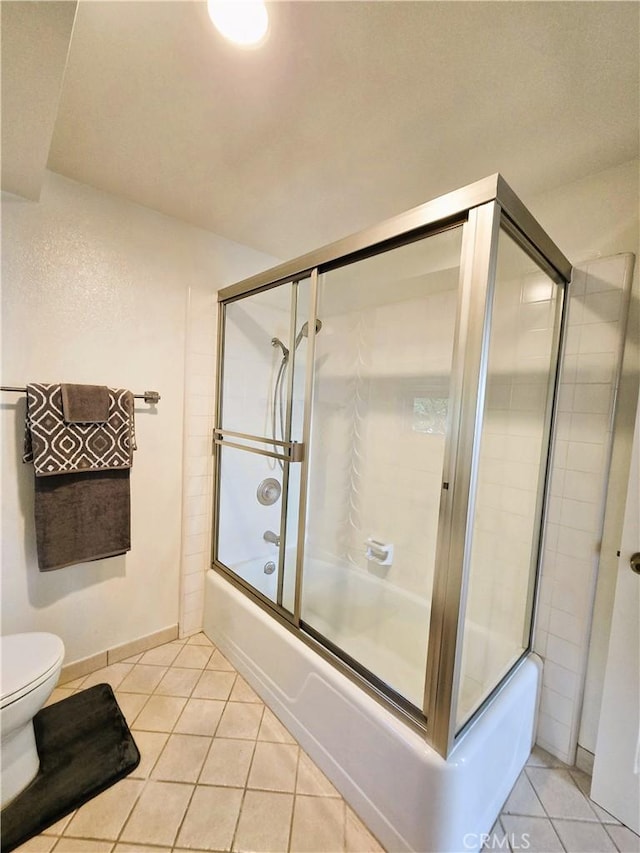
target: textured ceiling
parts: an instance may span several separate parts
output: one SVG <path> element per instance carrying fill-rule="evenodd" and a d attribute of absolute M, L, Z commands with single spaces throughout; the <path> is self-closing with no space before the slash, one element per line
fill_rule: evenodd
<path fill-rule="evenodd" d="M 201 226 L 284 259 L 307 251 L 499 170 L 521 196 L 526 197 L 638 157 L 639 4 L 622 2 L 279 2 L 270 4 L 271 28 L 267 44 L 256 50 L 240 50 L 226 43 L 211 26 L 202 2 L 107 2 L 80 0 L 47 165 L 57 172 Z"/>

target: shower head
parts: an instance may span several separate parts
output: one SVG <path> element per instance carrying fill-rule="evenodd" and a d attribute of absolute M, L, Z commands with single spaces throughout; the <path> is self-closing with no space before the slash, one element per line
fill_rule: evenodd
<path fill-rule="evenodd" d="M 282 356 L 285 361 L 289 355 L 289 351 L 283 343 L 278 337 L 273 337 L 271 340 L 271 345 L 274 347 L 280 347 L 282 351 Z"/>
<path fill-rule="evenodd" d="M 303 337 L 308 337 L 309 329 L 309 325 L 306 321 L 301 328 L 296 338 L 295 345 L 296 350 Z M 319 333 L 323 325 L 321 319 L 316 319 L 315 328 L 316 335 Z"/>

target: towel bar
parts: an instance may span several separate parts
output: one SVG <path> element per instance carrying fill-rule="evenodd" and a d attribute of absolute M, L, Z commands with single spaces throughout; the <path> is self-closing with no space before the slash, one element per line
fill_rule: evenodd
<path fill-rule="evenodd" d="M 146 391 L 142 394 L 135 394 L 133 395 L 135 399 L 143 399 L 146 403 L 153 404 L 157 404 L 161 398 L 161 395 L 156 391 Z M 26 393 L 26 387 L 8 386 L 0 386 L 0 391 L 9 392 Z"/>

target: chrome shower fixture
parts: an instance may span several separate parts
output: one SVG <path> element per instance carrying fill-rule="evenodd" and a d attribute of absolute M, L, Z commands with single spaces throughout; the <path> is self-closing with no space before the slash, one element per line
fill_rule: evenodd
<path fill-rule="evenodd" d="M 287 360 L 289 355 L 289 350 L 278 337 L 273 337 L 271 340 L 271 345 L 274 347 L 280 347 L 282 351 L 283 355 L 283 360 Z"/>
<path fill-rule="evenodd" d="M 309 329 L 309 325 L 306 321 L 301 328 L 296 338 L 295 345 L 295 349 L 297 349 L 303 337 L 308 337 Z M 322 321 L 316 318 L 315 329 L 316 334 L 319 333 L 322 327 Z"/>
<path fill-rule="evenodd" d="M 261 481 L 257 489 L 256 496 L 258 501 L 261 505 L 268 506 L 272 505 L 277 502 L 281 494 L 281 484 L 277 479 L 269 477 Z"/>

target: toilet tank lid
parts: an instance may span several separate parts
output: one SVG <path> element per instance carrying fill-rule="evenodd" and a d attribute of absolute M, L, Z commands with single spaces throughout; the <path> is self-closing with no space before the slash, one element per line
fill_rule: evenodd
<path fill-rule="evenodd" d="M 32 632 L 0 636 L 0 646 L 1 668 L 0 672 L 2 704 L 14 694 L 22 691 L 31 684 L 38 681 L 61 663 L 64 656 L 64 644 L 58 636 L 44 632 Z"/>

